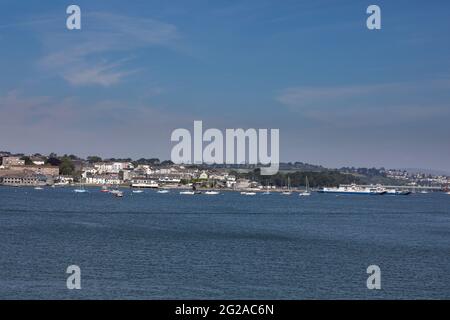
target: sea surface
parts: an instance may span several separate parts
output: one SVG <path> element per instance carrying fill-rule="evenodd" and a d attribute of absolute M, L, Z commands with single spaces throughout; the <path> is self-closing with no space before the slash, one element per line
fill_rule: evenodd
<path fill-rule="evenodd" d="M 314 194 L 310 197 L 284 196 L 279 194 L 247 196 L 227 191 L 218 195 L 180 195 L 177 190 L 163 195 L 147 189 L 143 194 L 132 194 L 130 189 L 124 189 L 125 198 L 116 198 L 109 194 L 101 193 L 99 188 L 90 188 L 88 193 L 76 195 L 71 188 L 48 188 L 44 189 L 0 187 L 0 299 L 411 299 L 450 299 L 450 195 L 436 193 L 401 196 L 344 196 Z M 381 270 L 381 290 L 368 290 L 366 284 L 368 275 L 365 271 L 369 265 L 378 265 Z M 81 269 L 81 290 L 68 290 L 66 285 L 68 265 L 78 265 Z"/>

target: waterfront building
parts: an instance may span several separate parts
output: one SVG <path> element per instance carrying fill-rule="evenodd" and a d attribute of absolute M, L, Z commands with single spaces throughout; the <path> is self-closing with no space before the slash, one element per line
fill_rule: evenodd
<path fill-rule="evenodd" d="M 13 156 L 7 156 L 2 158 L 2 166 L 6 167 L 15 166 L 24 166 L 25 164 L 25 160 L 21 160 L 21 157 Z"/>
<path fill-rule="evenodd" d="M 43 175 L 25 175 L 18 173 L 14 174 L 9 174 L 4 176 L 0 178 L 0 182 L 2 185 L 9 186 L 42 186 L 47 184 L 47 177 Z"/>

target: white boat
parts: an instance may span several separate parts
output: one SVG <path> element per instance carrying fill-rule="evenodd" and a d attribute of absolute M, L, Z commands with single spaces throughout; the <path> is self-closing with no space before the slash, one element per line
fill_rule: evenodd
<path fill-rule="evenodd" d="M 217 191 L 207 191 L 203 194 L 208 195 L 217 195 L 220 193 Z"/>
<path fill-rule="evenodd" d="M 111 190 L 110 193 L 114 195 L 116 195 L 120 193 L 124 194 L 119 190 L 117 189 L 113 189 L 115 190 Z"/>
<path fill-rule="evenodd" d="M 132 193 L 139 194 L 143 193 L 145 191 L 141 190 L 133 190 Z"/>
<path fill-rule="evenodd" d="M 429 192 L 425 190 L 423 190 L 419 193 L 424 194 L 428 194 Z"/>
<path fill-rule="evenodd" d="M 394 189 L 386 189 L 386 195 L 408 195 L 412 193 L 409 191 L 401 191 Z"/>
<path fill-rule="evenodd" d="M 115 197 L 119 197 L 120 198 L 124 196 L 123 192 L 119 191 L 114 193 L 113 193 Z"/>
<path fill-rule="evenodd" d="M 256 194 L 256 192 L 241 192 L 242 195 L 251 196 L 255 196 Z"/>
<path fill-rule="evenodd" d="M 35 187 L 34 190 L 43 190 L 43 188 L 38 186 L 39 187 Z"/>
<path fill-rule="evenodd" d="M 324 188 L 318 192 L 323 193 L 344 194 L 355 195 L 382 195 L 386 193 L 386 190 L 380 186 L 370 187 L 357 186 L 356 184 L 353 184 L 349 186 L 340 186 L 337 188 Z"/>
<path fill-rule="evenodd" d="M 265 195 L 271 195 L 270 191 L 266 191 L 261 194 Z"/>
<path fill-rule="evenodd" d="M 74 192 L 77 193 L 86 193 L 87 191 L 81 183 L 80 183 L 79 187 L 80 186 L 78 189 L 74 189 Z"/>
<path fill-rule="evenodd" d="M 166 189 L 162 190 L 158 190 L 157 193 L 164 194 L 169 193 L 169 190 L 164 190 Z"/>
<path fill-rule="evenodd" d="M 450 191 L 445 193 L 448 195 L 450 195 Z"/>
<path fill-rule="evenodd" d="M 306 187 L 305 191 L 304 191 L 300 193 L 299 192 L 299 196 L 310 196 L 311 194 L 311 192 L 309 190 L 309 183 L 308 178 L 306 175 L 305 183 L 305 187 Z"/>
<path fill-rule="evenodd" d="M 292 195 L 292 193 L 290 189 L 290 177 L 288 177 L 287 187 L 287 191 L 284 191 L 280 194 L 285 195 Z"/>
<path fill-rule="evenodd" d="M 182 191 L 178 193 L 181 195 L 195 195 L 195 191 Z"/>

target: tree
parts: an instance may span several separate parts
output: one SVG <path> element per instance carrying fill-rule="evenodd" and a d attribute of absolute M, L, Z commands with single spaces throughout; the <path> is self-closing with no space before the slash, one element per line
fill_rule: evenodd
<path fill-rule="evenodd" d="M 59 166 L 60 172 L 62 175 L 66 175 L 70 176 L 74 174 L 75 169 L 75 165 L 73 163 L 71 158 L 69 157 L 63 157 Z"/>
<path fill-rule="evenodd" d="M 101 162 L 102 160 L 102 158 L 98 156 L 88 156 L 87 159 L 91 164 Z"/>
<path fill-rule="evenodd" d="M 55 157 L 50 157 L 46 160 L 46 164 L 48 164 L 52 166 L 59 166 L 61 164 L 61 160 Z"/>
<path fill-rule="evenodd" d="M 33 165 L 33 163 L 31 159 L 29 158 L 31 157 L 25 156 L 21 157 L 20 159 L 25 161 L 25 165 Z"/>

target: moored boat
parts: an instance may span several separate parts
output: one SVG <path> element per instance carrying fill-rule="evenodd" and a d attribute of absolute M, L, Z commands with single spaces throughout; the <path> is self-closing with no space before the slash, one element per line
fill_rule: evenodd
<path fill-rule="evenodd" d="M 220 193 L 218 191 L 214 191 L 210 190 L 212 191 L 207 191 L 203 194 L 208 195 L 217 195 Z"/>
<path fill-rule="evenodd" d="M 310 196 L 311 194 L 311 192 L 309 190 L 309 183 L 308 178 L 306 175 L 305 184 L 305 191 L 304 191 L 300 193 L 299 192 L 299 196 Z"/>
<path fill-rule="evenodd" d="M 195 191 L 182 191 L 178 193 L 181 195 L 195 195 Z"/>
<path fill-rule="evenodd" d="M 353 184 L 349 186 L 341 186 L 333 188 L 324 188 L 318 192 L 322 193 L 343 194 L 354 195 L 382 195 L 386 193 L 386 190 L 380 186 L 370 187 L 357 186 L 356 184 Z"/>

